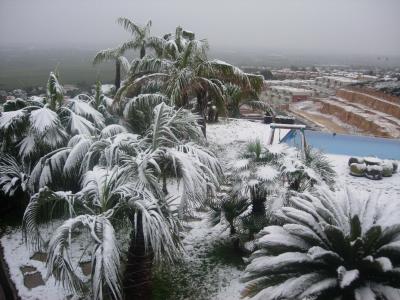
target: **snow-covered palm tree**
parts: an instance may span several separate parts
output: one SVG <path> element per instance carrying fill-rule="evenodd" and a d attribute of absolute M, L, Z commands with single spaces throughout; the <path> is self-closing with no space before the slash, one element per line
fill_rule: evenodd
<path fill-rule="evenodd" d="M 225 93 L 227 105 L 226 104 L 229 117 L 237 118 L 240 117 L 240 108 L 243 106 L 248 106 L 255 110 L 267 111 L 271 114 L 271 106 L 266 103 L 258 99 L 258 95 L 251 90 L 243 90 L 238 86 L 233 84 L 225 84 L 224 95 Z"/>
<path fill-rule="evenodd" d="M 94 298 L 101 299 L 105 293 L 112 294 L 114 298 L 121 298 L 121 290 L 125 291 L 126 295 L 144 298 L 149 296 L 151 279 L 151 268 L 153 264 L 160 264 L 173 261 L 182 249 L 180 244 L 178 214 L 170 205 L 162 190 L 160 181 L 165 171 L 182 181 L 182 197 L 180 207 L 180 213 L 200 204 L 217 188 L 221 169 L 214 155 L 206 149 L 191 142 L 202 139 L 201 131 L 196 121 L 197 117 L 184 109 L 175 110 L 162 102 L 153 109 L 153 120 L 143 137 L 128 132 L 122 125 L 108 125 L 95 137 L 84 135 L 76 135 L 69 142 L 67 146 L 43 158 L 46 162 L 36 166 L 32 176 L 32 183 L 38 192 L 31 199 L 24 216 L 24 225 L 27 241 L 37 249 L 46 245 L 41 239 L 37 225 L 44 210 L 48 212 L 48 206 L 64 209 L 64 214 L 68 219 L 56 231 L 49 243 L 48 270 L 72 292 L 82 291 L 82 283 L 74 271 L 73 264 L 69 256 L 73 233 L 82 232 L 77 228 L 88 228 L 91 234 L 93 247 L 91 289 Z M 120 253 L 114 235 L 116 220 L 128 220 L 127 224 L 132 230 L 123 280 L 120 279 L 119 268 Z M 74 193 L 59 189 L 54 192 L 47 186 L 61 187 L 53 182 L 55 177 L 68 176 L 70 173 L 79 178 L 80 188 Z"/>
<path fill-rule="evenodd" d="M 175 220 L 166 207 L 161 207 L 160 202 L 150 191 L 137 184 L 137 180 L 116 168 L 110 170 L 99 167 L 95 167 L 92 171 L 88 171 L 84 176 L 81 189 L 78 193 L 60 191 L 54 192 L 45 187 L 32 197 L 23 217 L 23 227 L 26 239 L 36 250 L 43 249 L 44 243 L 37 225 L 43 216 L 49 217 L 49 207 L 65 208 L 64 213 L 68 218 L 55 232 L 49 242 L 47 263 L 48 273 L 61 282 L 68 292 L 82 294 L 84 284 L 75 271 L 78 261 L 72 261 L 70 255 L 70 247 L 73 242 L 71 235 L 84 234 L 86 229 L 90 233 L 92 249 L 91 264 L 92 271 L 91 278 L 91 294 L 94 299 L 103 299 L 107 293 L 116 299 L 122 299 L 122 289 L 120 269 L 120 246 L 116 240 L 114 226 L 126 218 L 131 219 L 125 225 L 132 225 L 131 244 L 128 254 L 128 260 L 125 271 L 125 292 L 129 295 L 132 290 L 138 289 L 139 282 L 132 282 L 138 269 L 132 268 L 139 256 L 147 254 L 147 249 L 151 249 L 155 261 L 171 261 L 180 250 L 180 245 L 177 233 L 178 228 Z"/>
<path fill-rule="evenodd" d="M 160 91 L 168 97 L 173 105 L 189 108 L 192 97 L 196 99 L 196 110 L 201 117 L 201 124 L 205 133 L 205 123 L 208 103 L 211 99 L 220 111 L 224 111 L 225 107 L 225 100 L 223 92 L 223 84 L 226 82 L 234 83 L 243 89 L 259 91 L 263 82 L 261 76 L 251 76 L 243 72 L 238 68 L 227 63 L 217 60 L 208 60 L 206 53 L 209 44 L 204 40 L 188 39 L 179 45 L 173 40 L 165 42 L 164 49 L 170 49 L 175 54 L 165 57 L 165 55 L 158 58 L 147 56 L 141 59 L 137 59 L 132 62 L 128 77 L 115 96 L 115 101 L 120 104 L 123 97 L 131 95 L 136 95 L 144 86 L 155 82 L 159 84 Z"/>
<path fill-rule="evenodd" d="M 152 21 L 150 20 L 143 26 L 140 25 L 127 18 L 120 17 L 116 20 L 122 27 L 132 35 L 132 39 L 128 41 L 123 43 L 120 47 L 124 52 L 131 49 L 138 50 L 140 51 L 140 58 L 143 58 L 146 54 L 146 50 L 149 46 L 149 39 L 151 38 L 150 34 L 150 30 L 152 25 Z"/>
<path fill-rule="evenodd" d="M 232 199 L 247 199 L 248 209 L 245 213 L 241 215 L 243 226 L 248 230 L 251 235 L 257 232 L 268 223 L 270 222 L 270 215 L 271 211 L 266 209 L 267 206 L 272 206 L 278 193 L 279 183 L 279 178 L 278 159 L 282 156 L 277 154 L 272 153 L 261 144 L 259 139 L 248 144 L 246 149 L 239 159 L 232 163 L 231 167 L 232 173 L 230 177 L 232 188 L 229 194 Z"/>
<path fill-rule="evenodd" d="M 355 299 L 359 300 L 374 299 L 396 299 L 400 297 L 399 247 L 400 225 L 398 201 L 385 201 L 377 196 L 345 191 L 334 193 L 327 190 L 321 190 L 316 194 L 299 194 L 290 199 L 289 207 L 284 207 L 275 214 L 284 225 L 266 227 L 260 232 L 256 243 L 257 249 L 252 255 L 243 278 L 248 283 L 242 295 L 253 299 Z"/>
<path fill-rule="evenodd" d="M 130 65 L 128 61 L 124 56 L 125 52 L 131 49 L 137 50 L 138 48 L 140 51 L 140 56 L 142 59 L 145 55 L 147 44 L 150 37 L 150 30 L 152 23 L 150 19 L 145 26 L 141 26 L 126 18 L 118 18 L 117 21 L 127 31 L 132 35 L 132 39 L 114 48 L 107 49 L 99 51 L 95 56 L 93 60 L 94 65 L 107 61 L 111 60 L 115 62 L 116 69 L 115 74 L 115 87 L 117 90 L 120 88 L 121 80 L 121 66 L 125 72 L 126 71 L 129 70 Z"/>
<path fill-rule="evenodd" d="M 25 107 L 14 111 L 6 111 L 0 114 L 0 131 L 2 135 L 2 143 L 3 151 L 10 149 L 16 143 L 19 150 L 19 156 L 23 159 L 33 155 L 42 154 L 44 150 L 53 150 L 63 145 L 68 141 L 68 137 L 77 134 L 82 134 L 95 135 L 104 125 L 104 116 L 88 103 L 78 98 L 64 100 L 62 87 L 59 83 L 55 75 L 52 71 L 49 78 L 47 95 L 42 102 L 36 101 L 26 101 Z"/>

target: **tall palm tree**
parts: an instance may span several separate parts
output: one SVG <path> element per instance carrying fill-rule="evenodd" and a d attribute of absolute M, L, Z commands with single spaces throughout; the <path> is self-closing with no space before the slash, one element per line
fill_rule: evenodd
<path fill-rule="evenodd" d="M 146 53 L 147 41 L 150 36 L 150 30 L 152 23 L 150 19 L 145 26 L 141 26 L 126 18 L 118 18 L 117 22 L 121 25 L 132 35 L 132 39 L 114 48 L 102 50 L 98 52 L 95 56 L 93 60 L 94 65 L 101 63 L 105 61 L 113 60 L 115 63 L 116 72 L 115 73 L 115 86 L 117 91 L 120 87 L 121 81 L 121 66 L 125 71 L 129 70 L 129 63 L 127 59 L 123 56 L 125 52 L 131 49 L 140 50 L 140 57 L 143 58 Z"/>
<path fill-rule="evenodd" d="M 251 257 L 251 262 L 247 267 L 243 279 L 247 284 L 242 296 L 254 299 L 358 299 L 396 299 L 400 298 L 399 245 L 400 224 L 399 219 L 399 201 L 384 201 L 375 195 L 369 195 L 345 191 L 334 193 L 322 189 L 316 195 L 306 194 L 299 194 L 291 199 L 289 205 L 276 213 L 283 226 L 266 226 L 260 233 L 256 242 L 257 248 Z"/>
<path fill-rule="evenodd" d="M 160 58 L 146 57 L 139 59 L 133 61 L 127 79 L 118 91 L 115 97 L 115 101 L 119 104 L 124 96 L 135 95 L 144 87 L 150 83 L 155 82 L 159 83 L 160 91 L 169 97 L 172 104 L 178 107 L 189 107 L 191 98 L 195 97 L 196 101 L 196 111 L 201 117 L 201 123 L 204 135 L 206 134 L 206 124 L 207 106 L 209 101 L 212 99 L 220 111 L 224 111 L 225 107 L 225 99 L 223 93 L 223 84 L 226 82 L 234 83 L 243 89 L 258 91 L 261 87 L 263 81 L 261 76 L 249 75 L 234 66 L 218 60 L 208 60 L 206 53 L 209 44 L 204 40 L 178 38 L 179 44 L 174 40 L 165 40 L 161 42 L 164 54 Z M 179 37 L 182 29 L 177 30 Z"/>

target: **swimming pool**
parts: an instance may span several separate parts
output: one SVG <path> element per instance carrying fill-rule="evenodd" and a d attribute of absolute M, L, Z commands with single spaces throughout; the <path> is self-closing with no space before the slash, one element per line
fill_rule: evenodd
<path fill-rule="evenodd" d="M 305 133 L 307 143 L 312 146 L 321 150 L 326 153 L 347 155 L 356 156 L 375 156 L 384 159 L 395 159 L 400 160 L 400 139 L 394 139 L 360 136 L 352 135 L 334 134 L 316 131 L 306 130 Z M 292 130 L 280 141 L 293 146 L 299 147 L 301 145 L 300 132 Z"/>

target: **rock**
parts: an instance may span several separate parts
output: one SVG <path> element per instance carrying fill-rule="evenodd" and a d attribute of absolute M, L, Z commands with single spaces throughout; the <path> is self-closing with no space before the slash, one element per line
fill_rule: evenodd
<path fill-rule="evenodd" d="M 349 167 L 352 163 L 362 164 L 364 163 L 364 159 L 362 158 L 354 157 L 350 157 L 350 158 L 348 162 Z"/>
<path fill-rule="evenodd" d="M 35 253 L 34 253 L 30 259 L 39 261 L 44 262 L 46 262 L 47 258 L 47 254 L 43 252 L 37 252 Z"/>
<path fill-rule="evenodd" d="M 81 267 L 82 272 L 85 276 L 89 276 L 91 274 L 92 270 L 92 268 L 91 261 L 87 261 L 89 262 L 83 262 L 79 263 L 80 269 Z"/>
<path fill-rule="evenodd" d="M 374 157 L 366 157 L 365 156 L 364 161 L 367 165 L 380 165 L 382 162 L 382 160 L 378 158 Z"/>
<path fill-rule="evenodd" d="M 359 177 L 363 177 L 365 174 L 366 168 L 367 168 L 366 164 L 362 163 L 352 163 L 350 166 L 350 173 L 351 175 Z"/>
<path fill-rule="evenodd" d="M 15 89 L 17 90 L 13 90 L 11 93 L 14 97 L 19 98 L 26 100 L 27 99 L 27 95 L 26 91 L 25 91 L 21 89 Z"/>
<path fill-rule="evenodd" d="M 31 289 L 41 285 L 43 285 L 45 284 L 42 277 L 40 272 L 36 271 L 37 272 L 24 274 L 24 284 L 27 288 Z"/>
<path fill-rule="evenodd" d="M 383 179 L 382 178 L 383 169 L 382 166 L 376 165 L 368 165 L 366 169 L 365 176 L 370 179 L 377 180 Z"/>
<path fill-rule="evenodd" d="M 30 273 L 37 271 L 38 270 L 34 267 L 32 266 L 25 266 L 27 265 L 20 267 L 21 272 L 25 275 L 25 274 Z"/>
<path fill-rule="evenodd" d="M 381 166 L 382 166 L 383 171 L 382 176 L 385 177 L 391 177 L 393 173 L 393 163 L 390 161 L 384 161 Z"/>

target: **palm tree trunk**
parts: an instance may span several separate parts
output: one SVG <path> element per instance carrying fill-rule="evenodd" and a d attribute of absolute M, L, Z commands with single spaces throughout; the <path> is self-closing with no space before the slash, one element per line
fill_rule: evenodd
<path fill-rule="evenodd" d="M 145 56 L 146 52 L 145 46 L 143 44 L 140 50 L 140 57 L 141 59 Z"/>
<path fill-rule="evenodd" d="M 252 215 L 255 216 L 265 216 L 266 214 L 265 206 L 264 204 L 266 200 L 266 194 L 262 191 L 260 190 L 256 187 L 255 187 L 251 189 L 252 213 Z"/>
<path fill-rule="evenodd" d="M 125 299 L 144 300 L 148 300 L 152 298 L 152 266 L 153 256 L 151 250 L 146 251 L 145 247 L 143 231 L 142 216 L 141 212 L 138 212 L 137 217 L 137 225 L 132 216 L 131 220 L 133 227 L 136 226 L 136 230 L 132 230 L 127 262 L 124 277 L 124 289 Z"/>
<path fill-rule="evenodd" d="M 120 88 L 121 68 L 120 62 L 117 58 L 116 60 L 116 66 L 115 83 L 116 91 Z"/>
<path fill-rule="evenodd" d="M 165 170 L 162 175 L 162 190 L 164 194 L 164 195 L 168 195 L 167 182 L 165 172 Z"/>
<path fill-rule="evenodd" d="M 198 92 L 197 93 L 197 112 L 200 116 L 201 117 L 198 123 L 201 127 L 205 138 L 206 136 L 206 121 L 207 101 L 207 93 L 204 91 L 200 91 Z"/>

